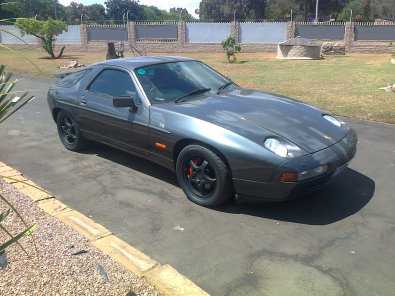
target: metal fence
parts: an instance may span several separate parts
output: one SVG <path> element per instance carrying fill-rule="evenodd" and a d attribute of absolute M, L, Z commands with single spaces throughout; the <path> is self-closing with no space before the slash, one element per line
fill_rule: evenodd
<path fill-rule="evenodd" d="M 128 34 L 127 29 L 125 25 L 88 25 L 87 28 L 87 40 L 90 41 L 127 41 L 128 39 Z"/>
<path fill-rule="evenodd" d="M 381 25 L 365 23 L 366 24 L 362 23 L 363 24 L 356 24 L 354 34 L 355 32 L 355 39 L 356 41 L 360 40 L 375 41 L 395 41 L 395 25 Z"/>
<path fill-rule="evenodd" d="M 246 23 L 240 23 L 240 42 L 248 44 L 249 43 L 253 43 L 274 44 L 285 41 L 287 38 L 287 22 L 264 22 L 260 23 L 252 22 Z"/>
<path fill-rule="evenodd" d="M 136 40 L 140 41 L 141 40 L 178 40 L 178 27 L 177 23 L 161 23 L 143 22 L 141 23 L 137 23 L 135 27 L 135 32 Z"/>
<path fill-rule="evenodd" d="M 327 40 L 343 40 L 345 33 L 345 24 L 343 23 L 318 24 L 305 23 L 296 23 L 296 30 L 295 35 L 304 38 L 314 39 Z"/>
<path fill-rule="evenodd" d="M 186 38 L 187 42 L 192 43 L 221 43 L 225 39 L 231 34 L 231 23 L 206 23 L 200 22 L 202 23 L 186 23 Z"/>

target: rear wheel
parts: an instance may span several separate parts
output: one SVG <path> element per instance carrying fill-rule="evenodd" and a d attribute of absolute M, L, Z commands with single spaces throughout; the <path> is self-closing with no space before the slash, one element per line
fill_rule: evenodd
<path fill-rule="evenodd" d="M 65 147 L 69 150 L 74 151 L 79 151 L 85 148 L 86 142 L 82 136 L 78 124 L 72 116 L 68 112 L 64 111 L 60 111 L 57 116 L 57 126 L 58 132 L 60 139 Z"/>
<path fill-rule="evenodd" d="M 233 189 L 229 171 L 228 168 L 224 162 L 219 156 L 209 149 L 198 145 L 188 145 L 180 153 L 177 160 L 176 169 L 178 182 L 188 198 L 195 203 L 203 206 L 212 207 L 223 204 L 232 198 L 233 194 Z"/>

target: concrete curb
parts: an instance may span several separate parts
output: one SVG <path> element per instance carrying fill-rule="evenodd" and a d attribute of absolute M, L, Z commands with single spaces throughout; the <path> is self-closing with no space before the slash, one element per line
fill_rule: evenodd
<path fill-rule="evenodd" d="M 25 178 L 21 172 L 1 162 L 0 163 L 0 176 L 3 180 L 16 188 L 22 193 L 29 197 L 39 207 L 48 214 L 57 218 L 77 231 L 88 239 L 94 246 L 130 271 L 143 277 L 160 291 L 164 296 L 208 296 L 209 294 L 204 291 L 183 275 L 169 265 L 162 265 L 137 249 L 120 239 L 103 226 L 97 223 L 79 212 L 74 210 L 58 200 L 55 196 L 32 181 Z"/>

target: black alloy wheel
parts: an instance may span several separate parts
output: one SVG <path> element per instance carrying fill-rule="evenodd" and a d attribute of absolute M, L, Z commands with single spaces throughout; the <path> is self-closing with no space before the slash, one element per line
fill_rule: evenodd
<path fill-rule="evenodd" d="M 69 113 L 64 111 L 60 111 L 57 117 L 57 123 L 58 133 L 61 140 L 64 146 L 68 149 L 74 151 L 79 151 L 85 147 L 85 141 L 81 135 L 78 124 L 74 119 Z"/>
<path fill-rule="evenodd" d="M 212 207 L 220 205 L 231 199 L 233 192 L 233 188 L 228 167 L 219 156 L 208 148 L 198 145 L 188 145 L 180 153 L 177 160 L 176 168 L 177 178 L 180 186 L 191 201 L 203 206 Z"/>
<path fill-rule="evenodd" d="M 195 194 L 201 198 L 206 198 L 210 196 L 215 190 L 216 184 L 217 179 L 216 178 L 215 172 L 211 167 L 206 159 L 197 158 L 195 159 L 185 160 L 183 164 L 183 169 L 185 182 L 187 182 L 191 189 Z"/>

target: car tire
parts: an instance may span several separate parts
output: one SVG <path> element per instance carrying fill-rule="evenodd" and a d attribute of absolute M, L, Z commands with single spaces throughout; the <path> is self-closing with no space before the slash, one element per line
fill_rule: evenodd
<path fill-rule="evenodd" d="M 80 151 L 87 147 L 86 146 L 87 142 L 83 137 L 80 130 L 77 122 L 70 113 L 62 110 L 58 114 L 56 118 L 58 134 L 60 139 L 62 143 L 68 150 L 75 151 Z"/>
<path fill-rule="evenodd" d="M 229 169 L 224 161 L 213 151 L 205 147 L 198 145 L 188 145 L 180 152 L 177 159 L 176 168 L 177 179 L 180 187 L 182 188 L 188 199 L 197 204 L 207 207 L 215 207 L 223 204 L 232 199 L 234 192 Z M 203 192 L 200 191 L 201 188 Z"/>

